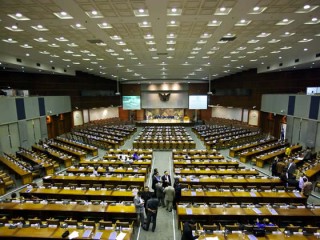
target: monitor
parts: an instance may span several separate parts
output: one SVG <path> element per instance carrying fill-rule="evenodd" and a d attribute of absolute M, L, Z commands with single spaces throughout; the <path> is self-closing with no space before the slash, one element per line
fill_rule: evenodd
<path fill-rule="evenodd" d="M 141 108 L 141 100 L 140 96 L 124 96 L 122 97 L 122 101 L 123 109 L 126 110 L 140 110 Z"/>

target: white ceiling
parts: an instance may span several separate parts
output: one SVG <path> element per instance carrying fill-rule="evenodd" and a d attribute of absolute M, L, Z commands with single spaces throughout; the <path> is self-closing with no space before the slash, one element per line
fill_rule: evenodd
<path fill-rule="evenodd" d="M 0 0 L 0 66 L 8 68 L 17 68 L 23 71 L 36 71 L 72 74 L 78 70 L 101 76 L 110 79 L 118 79 L 123 82 L 129 81 L 138 82 L 144 80 L 197 80 L 201 81 L 218 78 L 256 67 L 259 72 L 316 67 L 320 66 L 320 57 L 315 57 L 320 51 L 320 0 L 314 0 L 130 0 Z M 235 40 L 225 43 L 217 43 L 228 34 L 235 35 Z M 60 19 L 53 13 L 66 12 L 73 18 L 69 19 Z M 8 15 L 21 14 L 31 20 L 16 20 Z M 254 7 L 266 8 L 261 14 L 250 14 Z M 222 6 L 231 11 L 226 15 L 216 15 Z M 101 18 L 92 18 L 87 14 L 94 10 L 101 14 Z M 98 40 L 107 45 L 101 47 L 87 40 Z M 182 14 L 176 16 L 170 16 L 173 7 Z M 139 12 L 139 9 L 144 9 L 144 16 L 135 16 L 134 12 Z M 305 5 L 311 7 L 303 13 L 296 13 L 303 9 Z M 38 31 L 34 29 L 40 25 L 48 31 Z M 250 24 L 243 26 L 236 26 L 242 20 Z M 178 26 L 167 26 L 173 20 L 177 21 Z M 106 23 L 111 28 L 99 28 L 102 23 Z M 33 40 L 41 37 L 48 42 L 40 42 Z M 220 26 L 210 26 L 215 19 Z M 139 27 L 146 20 L 150 26 Z M 169 34 L 174 34 L 175 38 L 168 38 Z M 8 39 L 11 39 L 17 43 L 8 43 Z M 81 29 L 77 29 L 76 24 L 81 24 Z M 147 39 L 149 33 L 154 39 Z M 61 41 L 61 36 L 69 41 Z M 25 44 L 33 47 L 25 49 Z M 60 46 L 52 48 L 52 43 Z M 258 42 L 250 43 L 253 39 Z M 126 44 L 121 45 L 120 41 Z"/>

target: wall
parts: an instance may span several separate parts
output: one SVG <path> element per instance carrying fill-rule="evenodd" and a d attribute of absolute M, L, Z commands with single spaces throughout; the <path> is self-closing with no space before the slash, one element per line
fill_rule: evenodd
<path fill-rule="evenodd" d="M 70 112 L 71 108 L 70 98 L 65 96 L 55 97 L 48 97 L 0 97 L 0 111 L 4 114 L 0 114 L 0 152 L 13 152 L 17 151 L 19 146 L 25 147 L 29 147 L 40 139 L 45 138 L 70 131 L 71 127 L 71 123 L 70 118 L 61 117 Z M 46 119 L 47 115 L 51 119 L 49 124 L 47 125 Z M 58 119 L 55 124 L 54 118 Z"/>

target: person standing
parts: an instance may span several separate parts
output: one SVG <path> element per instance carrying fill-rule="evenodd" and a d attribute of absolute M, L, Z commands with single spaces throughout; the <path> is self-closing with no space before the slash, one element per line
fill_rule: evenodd
<path fill-rule="evenodd" d="M 159 172 L 157 172 L 153 175 L 152 182 L 152 188 L 155 192 L 156 190 L 156 184 L 160 182 L 161 182 L 161 178 L 159 174 Z"/>
<path fill-rule="evenodd" d="M 164 193 L 163 190 L 164 190 L 161 183 L 159 181 L 156 185 L 155 190 L 156 190 L 155 192 L 157 196 L 159 202 L 159 206 L 165 207 L 164 197 Z"/>
<path fill-rule="evenodd" d="M 308 198 L 312 191 L 312 183 L 309 181 L 308 180 L 305 176 L 303 179 L 304 182 L 302 190 L 303 195 L 307 197 Z"/>
<path fill-rule="evenodd" d="M 173 202 L 175 195 L 175 189 L 170 185 L 168 186 L 164 189 L 164 193 L 165 195 L 164 199 L 166 206 L 166 211 L 167 209 L 170 213 L 171 212 L 173 207 Z"/>
<path fill-rule="evenodd" d="M 165 171 L 163 176 L 161 177 L 162 183 L 163 188 L 165 188 L 170 185 L 171 185 L 171 178 L 168 172 L 169 171 Z"/>
<path fill-rule="evenodd" d="M 153 192 L 150 191 L 148 186 L 146 186 L 145 185 L 144 190 L 141 194 L 141 197 L 144 201 L 144 207 L 145 213 L 147 216 L 147 210 L 146 205 L 148 201 L 152 196 Z"/>
<path fill-rule="evenodd" d="M 296 164 L 292 161 L 294 160 L 290 158 L 289 161 L 289 163 L 287 169 L 287 178 L 290 179 L 294 178 L 294 174 L 296 170 Z"/>
<path fill-rule="evenodd" d="M 145 217 L 144 215 L 145 213 L 144 205 L 144 201 L 141 196 L 142 194 L 142 193 L 140 190 L 134 198 L 134 204 L 136 208 L 137 217 L 138 223 L 139 225 L 139 221 L 142 226 L 143 226 Z"/>
<path fill-rule="evenodd" d="M 147 212 L 147 218 L 146 223 L 143 228 L 144 230 L 148 231 L 151 222 L 152 220 L 152 232 L 154 232 L 156 227 L 156 222 L 157 214 L 158 210 L 159 202 L 155 194 L 153 194 L 151 199 L 149 199 L 146 206 Z"/>
<path fill-rule="evenodd" d="M 184 223 L 183 226 L 183 230 L 181 240 L 191 240 L 198 239 L 199 236 L 193 236 L 192 231 L 196 226 L 196 222 L 195 224 L 194 220 L 190 220 L 190 221 Z"/>

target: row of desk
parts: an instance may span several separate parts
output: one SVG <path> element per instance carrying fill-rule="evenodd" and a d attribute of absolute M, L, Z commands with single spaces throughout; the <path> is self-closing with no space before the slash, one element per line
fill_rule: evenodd
<path fill-rule="evenodd" d="M 26 184 L 31 183 L 33 179 L 32 174 L 30 171 L 24 170 L 22 169 L 11 161 L 6 158 L 2 156 L 0 156 L 0 162 L 17 174 L 22 179 L 22 183 L 23 185 Z"/>
<path fill-rule="evenodd" d="M 134 204 L 126 205 L 118 203 L 114 205 L 112 204 L 98 204 L 96 205 L 92 204 L 86 205 L 78 204 L 75 202 L 67 204 L 63 204 L 62 201 L 54 203 L 42 203 L 44 202 L 37 203 L 27 201 L 23 203 L 11 202 L 4 202 L 0 203 L 0 209 L 2 214 L 9 214 L 12 216 L 20 216 L 24 217 L 28 216 L 37 217 L 41 219 L 45 219 L 49 217 L 72 217 L 78 219 L 92 218 L 108 220 L 123 219 L 136 219 L 136 210 Z"/>
<path fill-rule="evenodd" d="M 37 144 L 33 144 L 35 145 L 32 145 L 32 150 L 36 152 L 44 153 L 57 160 L 64 163 L 65 167 L 70 167 L 72 164 L 72 156 L 71 156 L 67 154 L 63 154 L 59 151 L 54 150 L 49 148 L 45 148 L 41 145 Z"/>
<path fill-rule="evenodd" d="M 259 178 L 254 177 L 252 178 L 228 178 L 214 177 L 210 177 L 206 176 L 208 177 L 197 178 L 193 177 L 181 177 L 179 178 L 179 182 L 191 185 L 194 184 L 205 186 L 208 185 L 213 185 L 217 187 L 219 187 L 222 185 L 237 186 L 241 186 L 245 187 L 250 186 L 276 186 L 283 185 L 283 182 L 279 179 L 281 178 L 269 178 L 265 177 Z"/>
<path fill-rule="evenodd" d="M 58 239 L 62 239 L 62 234 L 68 230 L 71 235 L 74 231 L 78 232 L 78 237 L 75 239 L 94 239 L 99 240 L 97 239 L 106 240 L 115 239 L 120 235 L 120 231 L 116 232 L 113 230 L 106 230 L 108 229 L 103 230 L 95 228 L 90 230 L 86 229 L 82 229 L 66 228 L 58 227 L 36 228 L 37 227 L 20 228 L 0 227 L 0 238 L 3 239 Z M 132 230 L 123 230 L 121 235 L 123 240 L 132 240 Z"/>
<path fill-rule="evenodd" d="M 98 190 L 99 189 L 90 188 L 86 189 L 78 188 L 73 189 L 69 187 L 65 187 L 61 189 L 56 187 L 50 188 L 39 188 L 25 189 L 20 192 L 20 195 L 26 198 L 30 198 L 30 195 L 37 197 L 41 199 L 63 199 L 86 200 L 97 200 L 120 201 L 132 201 L 136 193 L 136 190 L 132 190 L 118 189 L 118 190 L 102 188 Z"/>
<path fill-rule="evenodd" d="M 188 202 L 207 202 L 205 203 L 214 202 L 235 202 L 240 204 L 245 202 L 256 203 L 271 203 L 275 202 L 282 203 L 301 203 L 305 204 L 308 198 L 297 192 L 289 192 L 281 191 L 283 192 L 263 191 L 243 191 L 238 190 L 234 191 L 226 190 L 221 191 L 215 190 L 184 190 L 181 194 L 181 201 Z"/>
<path fill-rule="evenodd" d="M 272 137 L 270 138 L 264 139 L 256 141 L 250 143 L 244 144 L 243 145 L 230 148 L 229 152 L 229 156 L 231 157 L 235 157 L 241 152 L 247 150 L 251 148 L 253 148 L 264 145 L 277 142 L 279 140 L 277 139 Z"/>
<path fill-rule="evenodd" d="M 66 186 L 68 183 L 87 184 L 104 184 L 129 185 L 133 185 L 144 186 L 145 180 L 145 176 L 129 176 L 125 177 L 105 176 L 92 176 L 88 175 L 82 176 L 64 176 L 56 175 L 54 176 L 48 176 L 44 178 L 43 177 L 43 182 L 46 183 L 65 183 Z"/>
<path fill-rule="evenodd" d="M 185 168 L 179 169 L 181 168 L 176 168 L 175 167 L 174 172 L 176 175 L 231 175 L 254 176 L 259 175 L 259 172 L 257 170 L 253 169 L 239 169 L 241 170 L 235 169 L 212 169 L 208 168 L 204 169 L 199 168 L 195 169 L 196 168 L 191 169 L 189 168 Z"/>
<path fill-rule="evenodd" d="M 56 139 L 56 140 L 65 144 L 68 144 L 78 148 L 80 148 L 87 152 L 88 153 L 93 156 L 97 156 L 98 154 L 98 148 L 87 144 L 82 143 L 72 140 L 71 140 L 67 138 L 59 137 L 59 135 Z"/>
<path fill-rule="evenodd" d="M 281 221 L 302 221 L 305 225 L 308 224 L 315 225 L 317 222 L 319 225 L 320 213 L 320 209 L 294 208 L 273 208 L 265 206 L 260 208 L 250 207 L 243 208 L 239 207 L 229 207 L 231 208 L 217 207 L 213 208 L 208 206 L 202 207 L 187 207 L 184 205 L 178 205 L 177 208 L 178 222 L 193 219 L 196 221 L 207 222 L 217 222 L 225 220 L 230 220 L 232 219 L 241 222 L 255 221 L 257 218 L 261 219 L 266 218 L 270 219 L 270 221 L 280 226 Z"/>

